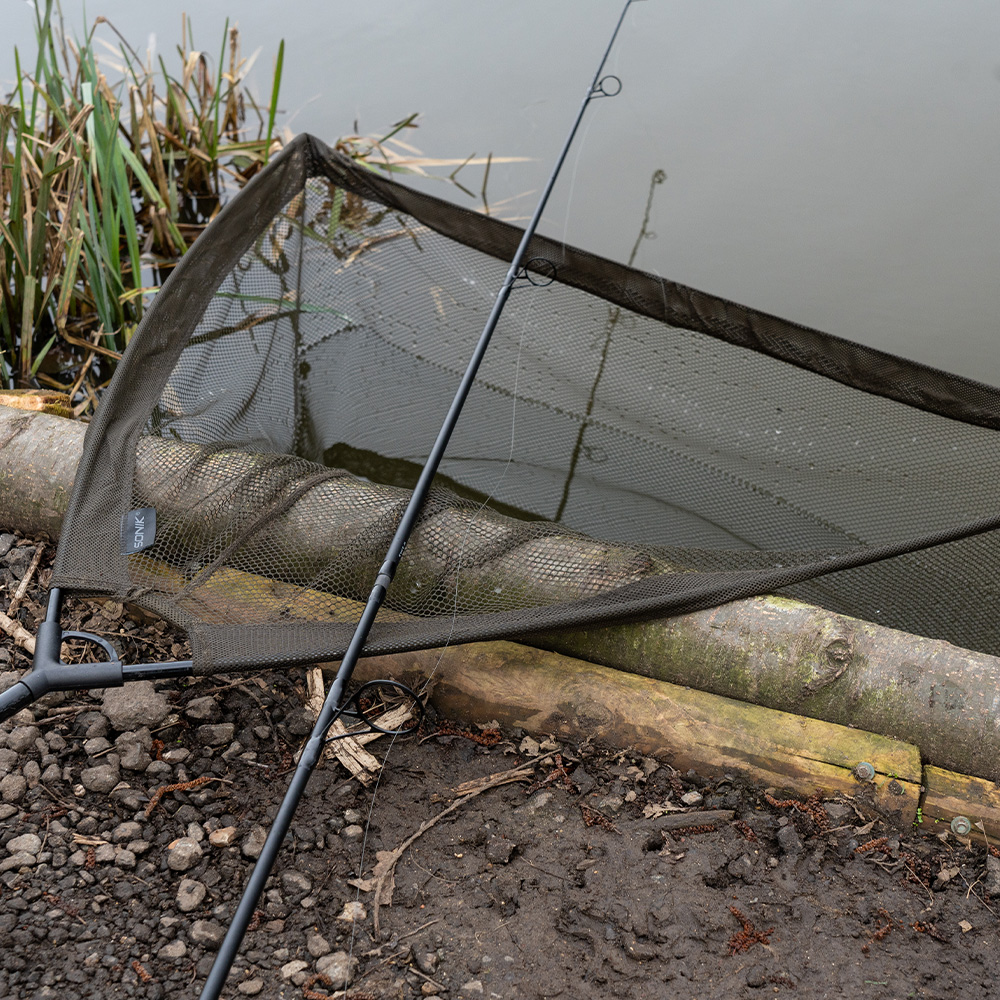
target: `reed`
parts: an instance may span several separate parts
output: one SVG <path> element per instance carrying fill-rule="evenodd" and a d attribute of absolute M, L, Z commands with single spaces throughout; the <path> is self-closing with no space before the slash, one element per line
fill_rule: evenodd
<path fill-rule="evenodd" d="M 79 413 L 91 409 L 163 275 L 218 210 L 228 192 L 242 185 L 267 159 L 273 144 L 284 47 L 279 45 L 268 106 L 260 107 L 244 86 L 250 62 L 241 56 L 238 30 L 227 26 L 217 69 L 212 73 L 207 55 L 194 47 L 190 24 L 184 19 L 176 72 L 163 59 L 143 61 L 109 23 L 98 17 L 81 40 L 70 39 L 52 0 L 37 6 L 35 63 L 28 69 L 16 50 L 17 87 L 0 106 L 0 382 L 6 387 L 41 385 L 70 390 Z M 97 26 L 107 24 L 120 43 L 98 58 Z"/>
<path fill-rule="evenodd" d="M 282 143 L 277 124 L 285 42 L 276 52 L 267 104 L 259 104 L 245 83 L 256 56 L 242 57 L 238 29 L 227 24 L 214 57 L 195 47 L 191 21 L 182 15 L 181 40 L 172 59 L 141 57 L 107 19 L 97 17 L 79 41 L 69 37 L 55 0 L 37 4 L 36 47 L 33 66 L 25 68 L 16 49 L 17 88 L 0 104 L 0 388 L 48 387 L 68 391 L 77 415 L 90 414 L 159 283 L 226 200 L 255 174 Z M 458 180 L 459 172 L 469 165 L 483 165 L 482 208 L 488 212 L 484 186 L 491 162 L 513 162 L 518 157 L 437 159 L 424 157 L 402 137 L 417 126 L 414 113 L 376 137 L 353 133 L 338 140 L 336 148 L 375 169 L 441 177 L 475 198 Z M 95 35 L 101 25 L 115 40 L 113 46 Z"/>

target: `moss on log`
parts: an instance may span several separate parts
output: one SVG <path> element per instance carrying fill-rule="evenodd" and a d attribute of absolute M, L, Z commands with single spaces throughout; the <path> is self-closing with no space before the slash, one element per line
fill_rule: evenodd
<path fill-rule="evenodd" d="M 965 817 L 970 825 L 968 836 L 995 847 L 1000 846 L 1000 790 L 994 782 L 956 773 L 935 766 L 924 767 L 925 792 L 921 806 L 920 827 L 934 834 L 950 828 L 955 817 Z"/>
<path fill-rule="evenodd" d="M 418 687 L 431 676 L 430 697 L 437 710 L 448 717 L 483 723 L 496 719 L 503 725 L 577 741 L 587 738 L 654 756 L 681 770 L 692 768 L 705 775 L 738 772 L 801 798 L 815 794 L 848 796 L 869 813 L 875 812 L 899 826 L 914 822 L 920 793 L 921 765 L 919 750 L 911 745 L 866 732 L 740 702 L 509 642 L 490 642 L 364 659 L 356 668 L 359 679 L 374 679 L 388 674 Z M 876 773 L 872 781 L 859 781 L 854 771 L 861 760 L 872 763 Z"/>
<path fill-rule="evenodd" d="M 618 669 L 781 710 L 899 738 L 920 747 L 926 758 L 942 768 L 992 778 L 1000 775 L 1000 659 L 957 648 L 945 642 L 914 636 L 778 597 L 761 597 L 686 616 L 535 637 L 536 645 Z M 83 439 L 83 425 L 56 417 L 0 406 L 0 516 L 3 526 L 57 537 L 68 500 Z M 291 607 L 341 617 L 350 613 L 352 594 L 332 595 L 248 576 L 235 569 L 211 575 L 189 597 L 222 608 L 242 608 L 240 621 L 267 621 L 264 608 Z M 581 570 L 569 589 L 588 587 L 595 572 L 610 563 L 609 547 L 584 540 L 579 553 Z M 374 507 L 385 501 L 387 488 L 353 480 L 355 495 L 343 510 L 331 499 L 332 532 L 345 530 L 336 520 L 348 508 L 358 510 L 358 491 L 369 490 Z M 523 568 L 525 587 L 551 588 L 552 599 L 565 596 L 565 580 L 533 580 L 529 564 Z M 301 540 L 291 519 L 280 541 L 291 552 L 316 542 Z M 427 573 L 435 573 L 442 562 L 440 544 L 425 544 Z M 573 536 L 556 534 L 534 540 L 561 548 L 574 542 Z M 624 556 L 618 570 L 626 579 L 651 568 L 634 566 Z M 486 531 L 502 532 L 505 518 L 491 513 Z M 454 536 L 467 537 L 467 524 L 459 519 L 446 529 Z M 226 470 L 209 465 L 209 489 Z M 427 528 L 443 539 L 441 519 L 435 515 Z M 491 584 L 488 566 L 472 589 Z M 400 575 L 393 588 L 406 590 L 407 580 Z M 416 554 L 423 543 L 417 537 L 409 548 Z M 155 463 L 151 464 L 148 483 L 155 484 Z M 511 552 L 509 570 L 519 565 Z M 371 579 L 361 589 L 366 596 Z"/>
<path fill-rule="evenodd" d="M 919 746 L 926 759 L 948 769 L 991 778 L 1000 777 L 1000 659 L 844 616 L 796 601 L 770 596 L 755 598 L 680 617 L 534 637 L 536 645 L 619 669 L 786 711 L 895 737 Z"/>

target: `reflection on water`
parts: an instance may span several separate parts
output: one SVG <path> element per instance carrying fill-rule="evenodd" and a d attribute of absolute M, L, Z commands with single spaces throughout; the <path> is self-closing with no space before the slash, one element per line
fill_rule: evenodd
<path fill-rule="evenodd" d="M 1000 98 L 1000 6 L 988 0 L 920 5 L 897 0 L 804 4 L 787 0 L 688 3 L 660 1 L 633 6 L 608 69 L 623 79 L 623 93 L 592 108 L 542 225 L 543 231 L 613 258 L 626 260 L 650 173 L 663 168 L 669 176 L 649 224 L 659 239 L 642 244 L 637 266 L 819 328 L 999 384 L 994 285 L 1000 266 L 1000 131 L 995 126 Z M 533 163 L 493 166 L 489 200 L 511 216 L 526 213 L 549 168 L 619 9 L 600 0 L 553 0 L 542 7 L 520 0 L 495 5 L 382 0 L 348 6 L 313 2 L 296 4 L 293 17 L 265 0 L 205 0 L 194 14 L 195 38 L 214 61 L 226 15 L 238 17 L 248 52 L 260 45 L 256 91 L 265 93 L 279 35 L 287 44 L 283 97 L 289 128 L 331 138 L 359 127 L 374 131 L 417 109 L 425 122 L 415 141 L 428 154 L 447 156 L 493 153 L 534 157 Z M 107 1 L 100 11 L 140 48 L 152 34 L 161 53 L 174 44 L 180 29 L 180 7 Z M 33 11 L 27 4 L 7 3 L 0 57 L 0 82 L 13 79 L 13 46 L 31 52 Z M 446 199 L 467 196 L 439 183 L 431 188 Z"/>

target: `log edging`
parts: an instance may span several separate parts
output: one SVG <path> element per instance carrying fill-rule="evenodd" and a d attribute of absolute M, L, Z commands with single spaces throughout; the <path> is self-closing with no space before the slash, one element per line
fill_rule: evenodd
<path fill-rule="evenodd" d="M 511 642 L 490 642 L 361 659 L 355 673 L 360 681 L 390 675 L 417 688 L 429 684 L 429 699 L 440 714 L 474 724 L 493 721 L 534 734 L 577 740 L 589 737 L 631 748 L 685 770 L 690 767 L 707 776 L 734 771 L 781 792 L 806 798 L 817 793 L 845 798 L 867 816 L 878 816 L 898 827 L 915 826 L 933 834 L 949 829 L 955 817 L 967 817 L 971 830 L 959 839 L 974 839 L 1000 845 L 1000 790 L 994 782 L 923 764 L 919 747 L 862 730 L 746 703 Z"/>

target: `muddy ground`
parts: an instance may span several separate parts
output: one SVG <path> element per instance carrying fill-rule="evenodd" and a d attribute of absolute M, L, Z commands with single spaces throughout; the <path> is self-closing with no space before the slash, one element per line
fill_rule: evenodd
<path fill-rule="evenodd" d="M 1000 994 L 1000 861 L 947 833 L 931 838 L 874 824 L 844 802 L 787 802 L 733 776 L 685 774 L 620 748 L 552 744 L 519 732 L 465 731 L 460 719 L 444 725 L 431 715 L 417 738 L 368 745 L 385 762 L 376 788 L 364 788 L 333 761 L 315 774 L 223 995 L 304 998 L 345 995 L 355 998 L 758 998 L 989 998 Z M 52 696 L 0 727 L 0 998 L 197 997 L 308 727 L 304 673 L 291 671 Z M 121 605 L 72 602 L 64 620 L 112 637 L 130 659 L 183 656 L 183 640 L 161 625 L 138 624 Z M 0 609 L 7 609 L 26 574 L 31 583 L 13 616 L 33 631 L 41 611 L 50 549 L 32 569 L 35 541 L 0 532 Z M 442 816 L 401 853 L 376 935 L 373 870 L 377 862 L 438 815 Z M 29 658 L 0 632 L 0 688 L 12 682 Z M 526 767 L 520 780 L 483 789 L 485 777 Z"/>

